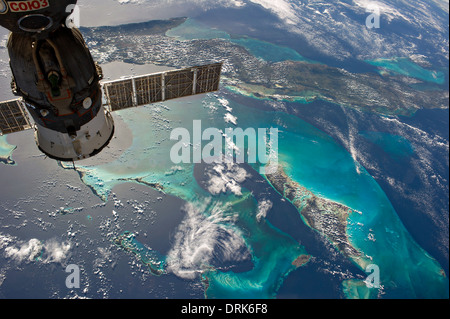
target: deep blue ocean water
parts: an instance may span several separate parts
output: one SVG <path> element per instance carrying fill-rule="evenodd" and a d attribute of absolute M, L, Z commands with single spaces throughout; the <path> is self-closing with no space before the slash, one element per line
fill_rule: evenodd
<path fill-rule="evenodd" d="M 379 215 L 384 222 L 373 224 L 382 229 L 380 233 L 382 238 L 375 236 L 377 242 L 382 242 L 379 247 L 393 247 L 393 241 L 400 240 L 410 242 L 411 247 L 416 247 L 417 252 L 405 251 L 398 252 L 396 248 L 389 254 L 383 253 L 382 260 L 390 266 L 401 263 L 395 259 L 404 260 L 405 273 L 411 269 L 411 273 L 427 271 L 421 268 L 414 267 L 421 250 L 403 227 L 402 223 L 389 200 L 380 186 L 369 177 L 367 185 L 365 181 L 358 182 L 365 170 L 352 160 L 348 153 L 346 161 L 337 157 L 339 151 L 333 147 L 327 150 L 327 138 L 323 137 L 320 141 L 307 130 L 305 125 L 290 123 L 284 127 L 293 128 L 305 127 L 300 133 L 303 143 L 295 148 L 297 152 L 293 153 L 292 145 L 298 145 L 298 137 L 283 134 L 282 140 L 287 139 L 285 143 L 281 142 L 280 152 L 282 160 L 288 163 L 297 163 L 288 165 L 288 170 L 291 176 L 312 191 L 330 199 L 338 201 L 363 212 L 369 212 L 370 216 Z M 405 137 L 384 132 L 372 131 L 362 131 L 358 133 L 369 142 L 378 147 L 395 161 L 400 162 L 407 162 L 408 158 L 414 155 L 414 148 Z M 383 60 L 383 67 L 402 75 L 410 76 L 422 80 L 442 84 L 445 80 L 443 72 L 428 71 L 406 59 Z M 284 58 L 289 59 L 289 55 L 285 55 L 285 49 L 281 46 L 278 51 L 280 54 L 279 59 L 269 56 L 278 50 L 266 50 L 267 54 L 258 56 L 269 61 L 280 61 Z M 359 240 L 354 238 L 358 235 L 350 230 L 353 241 L 358 242 L 357 247 L 364 247 L 363 251 L 372 251 L 377 254 L 368 244 L 367 238 Z M 251 52 L 258 52 L 251 47 L 257 47 L 260 41 L 247 38 L 242 43 L 232 41 L 245 47 Z M 358 216 L 354 221 L 358 226 L 372 223 L 371 217 L 367 220 Z M 184 38 L 186 29 L 180 27 L 169 34 Z M 196 25 L 192 20 L 188 20 L 189 26 L 194 29 L 204 27 L 200 24 Z M 277 119 L 277 123 L 288 122 L 293 119 Z M 215 29 L 214 34 L 226 39 L 230 39 L 222 33 L 217 34 Z M 396 291 L 391 296 L 401 296 L 402 292 Z M 396 225 L 393 230 L 385 224 Z M 333 157 L 331 166 L 328 154 Z M 405 283 L 409 281 L 408 276 L 405 274 Z M 205 29 L 198 34 L 205 35 Z M 369 190 L 373 190 L 373 194 L 369 195 Z M 430 263 L 431 269 L 436 266 Z M 385 223 L 390 219 L 393 223 Z M 372 226 L 371 231 L 377 232 Z M 383 216 L 389 210 L 389 215 Z M 448 271 L 448 265 L 443 267 Z M 439 294 L 440 287 L 435 293 Z M 242 120 L 242 115 L 237 117 Z M 331 182 L 334 177 L 336 182 Z M 369 252 L 369 256 L 374 257 Z M 287 148 L 283 149 L 284 144 Z"/>
<path fill-rule="evenodd" d="M 302 269 L 297 271 L 290 265 L 297 253 L 304 252 L 311 254 L 309 247 L 317 254 L 311 264 L 318 263 L 318 268 L 307 268 L 316 273 L 312 278 L 322 278 L 325 285 L 329 285 L 330 273 L 338 277 L 330 282 L 347 282 L 342 278 L 363 278 L 365 265 L 374 262 L 384 269 L 383 277 L 386 282 L 384 293 L 386 297 L 438 296 L 445 293 L 445 281 L 439 273 L 440 266 L 421 248 L 417 245 L 404 227 L 385 193 L 370 175 L 352 157 L 347 151 L 330 137 L 297 117 L 285 113 L 261 111 L 256 113 L 253 109 L 227 98 L 239 124 L 245 128 L 254 126 L 265 127 L 276 126 L 280 128 L 280 161 L 286 165 L 287 171 L 292 178 L 318 195 L 344 204 L 363 213 L 351 216 L 349 232 L 354 245 L 363 251 L 369 259 L 356 261 L 344 261 L 337 251 L 320 236 L 309 231 L 305 239 L 290 226 L 284 231 L 282 214 L 286 213 L 293 217 L 294 209 L 279 211 L 276 228 L 271 228 L 269 223 L 265 227 L 270 227 L 263 231 L 253 216 L 256 209 L 258 188 L 244 192 L 244 198 L 238 199 L 231 194 L 211 198 L 215 202 L 234 202 L 232 211 L 223 210 L 225 215 L 236 211 L 240 217 L 234 227 L 245 234 L 250 233 L 251 237 L 244 237 L 248 245 L 254 248 L 253 262 L 255 267 L 246 272 L 222 271 L 214 270 L 205 274 L 209 281 L 207 296 L 211 298 L 230 298 L 237 295 L 248 298 L 266 298 L 276 296 L 277 287 L 274 283 L 284 282 L 291 272 L 302 273 Z M 194 165 L 182 165 L 180 171 L 172 175 L 167 175 L 173 166 L 168 155 L 172 143 L 163 137 L 168 134 L 167 129 L 157 129 L 155 135 L 147 135 L 148 124 L 141 125 L 139 121 L 146 117 L 151 121 L 155 113 L 163 112 L 170 122 L 188 128 L 191 122 L 200 118 L 212 127 L 224 128 L 228 125 L 222 120 L 226 112 L 221 109 L 207 113 L 208 108 L 222 105 L 216 97 L 212 96 L 204 100 L 193 100 L 188 104 L 192 112 L 187 116 L 184 111 L 184 102 L 174 101 L 168 104 L 170 110 L 162 111 L 159 107 L 142 109 L 134 114 L 129 113 L 120 115 L 133 129 L 136 138 L 131 149 L 125 153 L 119 161 L 101 166 L 84 168 L 84 182 L 94 187 L 98 193 L 106 196 L 115 185 L 122 184 L 121 180 L 139 177 L 150 183 L 161 182 L 167 192 L 190 202 L 196 203 L 210 197 L 192 177 Z M 336 287 L 327 294 L 342 295 L 342 290 Z M 151 152 L 155 141 L 160 151 L 157 155 Z M 126 171 L 118 170 L 118 163 L 127 163 Z M 255 247 L 270 247 L 275 246 L 268 251 L 260 251 Z M 424 279 L 420 282 L 409 280 L 418 276 Z M 295 295 L 296 291 L 283 291 L 288 295 Z M 369 240 L 369 234 L 375 237 L 375 241 Z M 338 264 L 330 262 L 330 258 L 334 261 L 339 260 Z M 151 155 L 151 162 L 145 159 Z M 206 209 L 206 216 L 212 212 Z M 323 286 L 319 280 L 317 287 Z M 145 152 L 139 151 L 148 147 Z M 333 257 L 324 258 L 328 254 Z M 307 290 L 315 290 L 309 286 Z"/>
<path fill-rule="evenodd" d="M 167 195 L 177 202 L 170 210 L 178 223 L 185 218 L 179 212 L 185 203 L 201 203 L 206 200 L 212 200 L 203 213 L 208 217 L 214 204 L 230 202 L 232 207 L 223 207 L 223 215 L 237 214 L 235 223 L 227 225 L 243 236 L 247 245 L 253 249 L 252 258 L 232 269 L 213 269 L 204 273 L 210 282 L 206 295 L 210 298 L 271 298 L 323 298 L 362 297 L 352 294 L 352 287 L 360 288 L 365 275 L 364 266 L 373 262 L 380 266 L 382 285 L 381 295 L 387 298 L 448 297 L 448 279 L 442 276 L 441 266 L 448 275 L 448 257 L 438 251 L 433 237 L 426 238 L 428 232 L 436 233 L 435 224 L 421 222 L 430 218 L 413 208 L 414 202 L 401 203 L 394 190 L 384 183 L 383 176 L 377 175 L 377 181 L 371 176 L 382 172 L 364 168 L 349 152 L 336 133 L 348 130 L 347 113 L 335 118 L 329 114 L 342 111 L 338 106 L 316 102 L 311 104 L 289 103 L 287 112 L 270 112 L 261 100 L 237 95 L 224 89 L 219 96 L 211 95 L 186 101 L 167 102 L 166 107 L 158 105 L 142 108 L 132 113 L 118 114 L 132 130 L 134 138 L 132 147 L 114 162 L 93 167 L 78 167 L 86 184 L 105 200 L 110 199 L 105 211 L 114 209 L 126 216 L 126 209 L 114 205 L 111 195 L 114 190 L 123 201 L 132 199 L 131 180 L 139 178 L 148 183 L 162 183 Z M 307 227 L 300 219 L 299 212 L 268 185 L 263 176 L 257 175 L 257 167 L 247 167 L 253 177 L 243 182 L 243 197 L 237 197 L 229 193 L 213 197 L 202 187 L 203 177 L 194 171 L 200 166 L 187 164 L 176 170 L 168 155 L 172 144 L 167 137 L 173 127 L 184 127 L 191 131 L 193 120 L 201 120 L 207 126 L 224 129 L 231 124 L 224 121 L 224 98 L 241 127 L 278 127 L 280 131 L 280 161 L 292 179 L 322 197 L 342 203 L 363 213 L 351 216 L 348 232 L 354 245 L 366 254 L 360 261 L 349 260 L 337 251 L 324 237 Z M 416 151 L 408 137 L 377 130 L 375 124 L 369 131 L 365 123 L 377 116 L 357 113 L 362 127 L 356 131 L 370 148 L 372 159 L 381 165 L 407 164 Z M 288 59 L 303 60 L 302 56 L 291 48 L 248 37 L 232 37 L 220 30 L 211 30 L 199 24 L 190 25 L 182 29 L 182 36 L 173 30 L 168 34 L 189 39 L 198 36 L 205 39 L 218 37 L 241 45 L 260 58 L 274 62 Z M 448 111 L 420 111 L 415 117 L 401 120 L 428 131 L 433 130 L 445 138 L 444 130 L 448 128 L 448 121 L 440 121 L 436 126 L 433 119 Z M 135 239 L 161 254 L 168 254 L 174 239 L 167 236 L 164 241 L 156 234 L 139 235 Z M 170 273 L 156 278 L 150 277 L 148 284 L 161 284 L 170 280 L 172 287 L 189 288 L 190 284 Z M 269 200 L 274 204 L 264 223 L 257 223 L 254 215 L 260 200 Z M 290 263 L 300 252 L 312 255 L 311 262 L 295 270 Z M 332 122 L 335 135 L 315 120 L 321 115 L 311 111 L 312 107 L 324 113 L 323 119 Z M 161 233 L 176 233 L 176 223 L 167 221 L 159 223 Z M 122 231 L 137 228 L 145 232 L 146 228 L 156 230 L 151 225 L 143 224 L 138 226 L 123 222 Z M 84 223 L 96 223 L 95 229 L 104 224 L 91 213 Z M 443 154 L 437 154 L 444 162 L 441 169 L 448 179 L 448 164 Z M 122 262 L 116 267 L 123 273 L 127 273 L 127 264 Z M 445 203 L 437 203 L 439 211 L 449 210 Z M 413 67 L 407 75 L 423 77 L 422 71 L 416 75 Z M 164 214 L 164 207 L 157 207 L 158 216 Z M 12 149 L 3 143 L 2 149 L 7 153 Z M 380 291 L 373 291 L 370 297 L 376 297 Z M 156 192 L 150 191 L 152 199 L 158 196 Z M 145 290 L 145 284 L 133 292 Z M 111 292 L 112 296 L 121 296 L 116 292 Z M 139 184 L 139 190 L 148 188 Z M 362 293 L 366 294 L 368 290 L 362 287 Z M 396 69 L 395 65 L 389 64 L 390 69 Z M 138 198 L 143 201 L 148 194 Z"/>

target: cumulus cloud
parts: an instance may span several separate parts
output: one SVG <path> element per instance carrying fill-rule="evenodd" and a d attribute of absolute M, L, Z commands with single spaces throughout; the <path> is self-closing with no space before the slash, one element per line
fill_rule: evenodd
<path fill-rule="evenodd" d="M 5 247 L 5 256 L 14 260 L 20 263 L 24 261 L 26 262 L 30 262 L 36 259 L 41 253 L 43 247 L 40 241 L 36 239 L 32 239 L 27 242 L 21 243 L 17 245 Z"/>
<path fill-rule="evenodd" d="M 3 249 L 8 246 L 13 242 L 14 238 L 12 236 L 8 235 L 4 235 L 0 233 L 0 249 Z"/>
<path fill-rule="evenodd" d="M 225 193 L 229 191 L 237 196 L 242 196 L 242 189 L 240 185 L 244 181 L 251 176 L 245 169 L 234 163 L 218 163 L 211 169 L 207 169 L 206 175 L 209 179 L 206 183 L 206 187 L 209 192 L 214 195 Z"/>
<path fill-rule="evenodd" d="M 233 115 L 230 113 L 226 113 L 226 116 L 225 114 L 224 119 L 226 123 L 230 123 L 234 125 L 237 125 L 237 117 Z"/>
<path fill-rule="evenodd" d="M 287 24 L 294 25 L 299 22 L 299 20 L 294 9 L 289 0 L 213 0 L 215 1 L 207 0 L 117 0 L 117 2 L 124 5 L 127 4 L 135 4 L 140 5 L 144 4 L 149 7 L 174 6 L 184 5 L 187 6 L 196 6 L 204 10 L 207 10 L 220 7 L 231 8 L 238 8 L 246 6 L 249 3 L 257 4 L 270 11 L 276 15 Z"/>
<path fill-rule="evenodd" d="M 232 228 L 233 221 L 233 217 L 225 214 L 226 208 L 223 204 L 217 204 L 210 207 L 209 203 L 195 204 L 186 204 L 184 209 L 186 214 L 185 219 L 180 225 L 175 236 L 174 244 L 167 256 L 167 270 L 184 279 L 194 279 L 202 272 L 210 267 L 211 263 L 215 260 L 222 262 L 239 261 L 245 260 L 249 258 L 249 252 L 242 237 L 237 230 Z M 203 212 L 208 211 L 208 215 Z"/>
<path fill-rule="evenodd" d="M 256 217 L 258 222 L 259 222 L 264 218 L 266 218 L 268 212 L 272 209 L 273 205 L 273 203 L 269 200 L 262 200 L 262 201 L 258 203 L 258 207 Z"/>
<path fill-rule="evenodd" d="M 55 238 L 44 242 L 34 238 L 27 241 L 18 242 L 11 245 L 11 240 L 8 241 L 6 248 L 4 248 L 4 256 L 19 263 L 39 260 L 44 263 L 62 263 L 66 260 L 72 244 L 64 242 L 58 242 Z"/>
<path fill-rule="evenodd" d="M 71 248 L 71 244 L 67 242 L 59 242 L 55 239 L 52 239 L 44 243 L 43 248 L 44 248 L 42 260 L 45 263 L 63 263 L 67 258 Z"/>

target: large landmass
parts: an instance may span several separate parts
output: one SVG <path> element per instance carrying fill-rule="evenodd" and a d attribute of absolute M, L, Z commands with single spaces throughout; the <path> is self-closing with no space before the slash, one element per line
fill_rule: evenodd
<path fill-rule="evenodd" d="M 350 215 L 358 212 L 342 204 L 323 198 L 317 196 L 307 189 L 298 183 L 292 180 L 286 173 L 280 164 L 276 173 L 266 175 L 267 179 L 277 191 L 294 205 L 307 225 L 321 234 L 327 237 L 330 241 L 338 250 L 361 266 L 362 256 L 360 252 L 351 243 L 347 232 L 348 220 Z"/>
<path fill-rule="evenodd" d="M 122 61 L 135 64 L 154 64 L 178 68 L 220 61 L 224 62 L 223 73 L 224 86 L 241 94 L 268 100 L 299 101 L 307 103 L 318 99 L 357 109 L 389 115 L 412 115 L 420 108 L 448 108 L 448 89 L 436 84 L 433 90 L 421 90 L 413 88 L 421 81 L 406 76 L 372 73 L 352 73 L 340 68 L 327 66 L 323 64 L 289 60 L 278 62 L 266 61 L 253 55 L 242 46 L 232 42 L 228 39 L 182 40 L 167 36 L 166 32 L 184 23 L 187 18 L 179 18 L 169 20 L 110 27 L 82 28 L 81 30 L 94 57 L 100 64 L 116 61 Z"/>

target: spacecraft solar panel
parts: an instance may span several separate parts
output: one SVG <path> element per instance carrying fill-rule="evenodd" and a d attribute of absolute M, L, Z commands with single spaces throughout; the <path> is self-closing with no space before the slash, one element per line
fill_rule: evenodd
<path fill-rule="evenodd" d="M 182 70 L 169 72 L 165 74 L 165 88 L 166 90 L 165 95 L 165 99 L 168 100 L 193 95 L 194 73 L 193 69 Z"/>
<path fill-rule="evenodd" d="M 134 77 L 129 79 L 102 83 L 104 88 L 110 110 L 115 111 L 183 97 L 217 91 L 219 88 L 222 63 L 216 63 L 207 65 L 166 72 L 149 75 Z"/>
<path fill-rule="evenodd" d="M 111 111 L 117 111 L 123 109 L 129 108 L 134 106 L 133 97 L 133 84 L 131 79 L 123 80 L 114 82 L 106 85 L 105 87 Z"/>
<path fill-rule="evenodd" d="M 4 135 L 17 132 L 23 131 L 31 128 L 32 126 L 30 122 L 25 108 L 21 99 L 16 99 L 18 100 L 13 100 L 4 102 L 0 102 L 0 135 Z"/>
<path fill-rule="evenodd" d="M 136 94 L 137 102 L 136 100 L 137 105 L 144 105 L 157 102 L 162 101 L 163 97 L 162 94 L 162 74 L 158 74 L 154 75 L 135 78 L 135 82 Z"/>
<path fill-rule="evenodd" d="M 196 94 L 201 94 L 209 92 L 213 92 L 219 90 L 220 79 L 221 73 L 222 63 L 210 65 L 199 67 L 198 68 L 196 86 Z"/>

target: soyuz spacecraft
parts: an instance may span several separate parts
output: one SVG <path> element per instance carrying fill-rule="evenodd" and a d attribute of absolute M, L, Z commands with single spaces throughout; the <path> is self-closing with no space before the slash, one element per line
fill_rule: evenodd
<path fill-rule="evenodd" d="M 63 161 L 77 161 L 95 156 L 107 146 L 115 134 L 114 123 L 111 112 L 181 97 L 217 91 L 219 86 L 222 64 L 217 63 L 114 81 L 104 82 L 101 68 L 93 59 L 80 31 L 66 26 L 66 21 L 71 14 L 70 7 L 74 7 L 78 0 L 38 0 L 18 1 L 0 0 L 0 25 L 11 31 L 7 44 L 10 60 L 10 65 L 13 76 L 11 86 L 13 93 L 21 98 L 0 103 L 0 135 L 34 129 L 36 143 L 41 152 L 53 159 Z"/>

